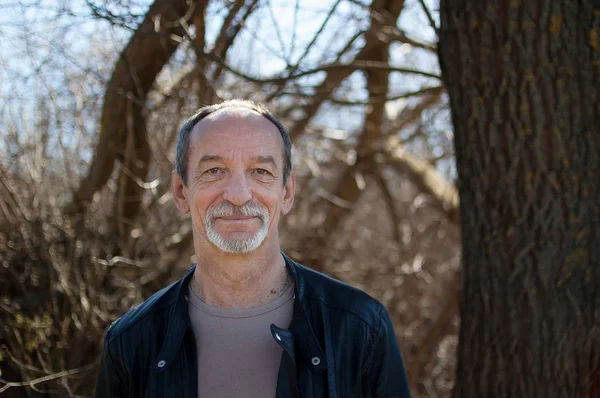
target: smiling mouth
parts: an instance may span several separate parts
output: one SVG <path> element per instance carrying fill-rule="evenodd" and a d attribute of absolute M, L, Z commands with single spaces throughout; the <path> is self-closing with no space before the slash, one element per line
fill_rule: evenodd
<path fill-rule="evenodd" d="M 216 219 L 221 219 L 227 221 L 244 221 L 254 219 L 259 217 L 255 216 L 227 216 L 225 217 L 219 217 Z"/>

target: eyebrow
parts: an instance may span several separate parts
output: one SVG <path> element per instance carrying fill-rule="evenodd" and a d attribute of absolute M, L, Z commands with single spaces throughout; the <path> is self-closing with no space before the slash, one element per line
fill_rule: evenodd
<path fill-rule="evenodd" d="M 276 166 L 276 164 L 275 159 L 271 156 L 254 156 L 256 157 L 252 157 L 251 160 L 257 163 L 268 163 L 274 165 L 272 166 Z"/>
<path fill-rule="evenodd" d="M 273 156 L 267 155 L 269 156 L 255 156 L 251 158 L 252 162 L 267 164 L 271 164 L 275 167 L 277 165 L 275 160 Z M 198 166 L 204 163 L 209 162 L 219 162 L 223 161 L 223 157 L 216 155 L 204 155 L 198 162 Z"/>
<path fill-rule="evenodd" d="M 214 161 L 214 162 L 223 161 L 223 159 L 221 156 L 215 155 L 205 155 L 198 161 L 198 165 L 199 167 L 202 163 Z"/>

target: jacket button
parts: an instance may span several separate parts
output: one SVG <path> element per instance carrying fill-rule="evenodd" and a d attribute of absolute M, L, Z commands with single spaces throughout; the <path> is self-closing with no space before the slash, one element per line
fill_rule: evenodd
<path fill-rule="evenodd" d="M 314 357 L 311 359 L 311 363 L 315 366 L 319 365 L 321 361 L 319 357 Z"/>
<path fill-rule="evenodd" d="M 157 365 L 159 368 L 163 368 L 165 366 L 166 362 L 164 360 L 160 360 Z"/>

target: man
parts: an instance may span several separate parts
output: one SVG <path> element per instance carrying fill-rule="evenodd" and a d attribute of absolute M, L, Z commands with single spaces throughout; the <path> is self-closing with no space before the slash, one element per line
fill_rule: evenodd
<path fill-rule="evenodd" d="M 300 265 L 281 253 L 278 234 L 278 219 L 290 211 L 294 200 L 295 181 L 291 168 L 291 142 L 286 130 L 263 106 L 246 101 L 233 100 L 202 108 L 185 123 L 179 132 L 175 170 L 172 177 L 172 195 L 179 210 L 191 215 L 197 264 L 179 281 L 160 291 L 113 323 L 106 334 L 96 393 L 96 397 L 279 397 L 410 397 L 404 367 L 390 318 L 384 306 L 363 292 Z"/>

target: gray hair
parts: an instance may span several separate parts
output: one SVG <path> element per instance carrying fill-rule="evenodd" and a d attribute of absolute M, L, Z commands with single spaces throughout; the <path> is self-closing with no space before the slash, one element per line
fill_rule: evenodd
<path fill-rule="evenodd" d="M 284 161 L 283 180 L 285 184 L 291 172 L 291 140 L 288 133 L 280 121 L 274 117 L 272 113 L 262 104 L 246 100 L 240 100 L 234 99 L 211 105 L 207 105 L 200 108 L 190 117 L 183 124 L 178 133 L 178 140 L 177 144 L 175 165 L 177 174 L 181 177 L 183 184 L 187 186 L 188 171 L 187 162 L 188 164 L 190 136 L 195 125 L 201 120 L 211 114 L 222 109 L 233 108 L 241 108 L 248 109 L 257 113 L 266 118 L 276 126 L 280 133 L 284 143 Z"/>

